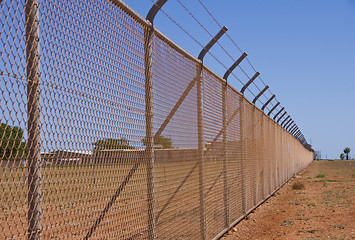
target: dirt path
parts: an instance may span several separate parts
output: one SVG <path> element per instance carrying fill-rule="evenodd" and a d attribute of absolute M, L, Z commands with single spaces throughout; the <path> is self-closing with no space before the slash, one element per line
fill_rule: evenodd
<path fill-rule="evenodd" d="M 324 160 L 313 162 L 308 169 L 290 181 L 262 205 L 236 226 L 222 238 L 222 240 L 241 239 L 298 239 L 306 240 L 317 239 L 355 239 L 355 161 L 339 161 L 341 160 L 331 161 Z M 292 187 L 297 185 L 304 186 L 304 189 L 298 190 Z"/>

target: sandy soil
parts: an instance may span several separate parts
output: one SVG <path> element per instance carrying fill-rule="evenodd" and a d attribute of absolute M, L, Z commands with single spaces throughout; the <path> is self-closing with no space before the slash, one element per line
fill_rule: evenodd
<path fill-rule="evenodd" d="M 287 183 L 263 204 L 238 224 L 222 238 L 222 240 L 239 239 L 298 239 L 306 240 L 317 239 L 355 239 L 355 160 L 342 161 L 338 160 L 333 161 L 325 160 L 313 162 L 310 167 Z M 293 189 L 298 186 L 304 186 L 304 189 Z"/>

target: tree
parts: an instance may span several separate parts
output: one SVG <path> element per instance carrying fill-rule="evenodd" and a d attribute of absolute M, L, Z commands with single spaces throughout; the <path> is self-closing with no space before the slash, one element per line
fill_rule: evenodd
<path fill-rule="evenodd" d="M 135 149 L 134 147 L 129 145 L 129 140 L 122 138 L 116 139 L 110 138 L 106 139 L 97 140 L 97 141 L 93 143 L 94 147 L 94 152 L 93 150 L 94 155 L 93 176 L 93 183 L 95 184 L 96 180 L 95 171 L 95 164 L 102 164 L 113 163 L 118 160 L 113 155 L 109 156 L 105 156 L 100 150 L 106 150 L 111 149 L 109 150 L 128 149 Z"/>
<path fill-rule="evenodd" d="M 115 149 L 135 149 L 134 147 L 129 145 L 129 140 L 128 140 L 124 138 L 117 139 L 109 138 L 107 139 L 99 140 L 94 143 L 93 142 L 94 148 L 94 150 L 98 150 Z"/>
<path fill-rule="evenodd" d="M 347 147 L 344 149 L 344 153 L 346 154 L 346 160 L 350 159 L 349 158 L 349 154 L 351 150 L 349 147 Z"/>
<path fill-rule="evenodd" d="M 344 160 L 345 156 L 344 153 L 341 153 L 340 156 L 341 160 Z"/>
<path fill-rule="evenodd" d="M 160 145 L 164 148 L 162 149 L 168 149 L 172 148 L 172 142 L 171 138 L 168 138 L 160 135 L 156 140 L 155 138 L 154 144 L 156 145 Z M 146 145 L 146 138 L 143 138 L 142 141 L 143 145 L 147 146 Z"/>
<path fill-rule="evenodd" d="M 1 140 L 0 149 L 0 159 L 2 160 L 13 159 L 21 159 L 26 158 L 28 154 L 28 150 L 26 142 L 23 141 L 23 130 L 19 127 L 15 126 L 13 127 L 4 123 L 1 123 L 0 132 L 0 142 Z"/>

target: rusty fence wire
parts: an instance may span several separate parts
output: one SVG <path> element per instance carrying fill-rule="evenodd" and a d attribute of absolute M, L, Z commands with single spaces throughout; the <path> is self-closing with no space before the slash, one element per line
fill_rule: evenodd
<path fill-rule="evenodd" d="M 198 60 L 180 48 L 122 2 L 103 0 L 74 1 L 2 0 L 0 4 L 1 51 L 0 60 L 1 115 L 0 148 L 1 167 L 0 172 L 0 239 L 210 239 L 217 238 L 298 172 L 306 168 L 313 159 L 313 153 L 309 151 L 294 137 Z"/>

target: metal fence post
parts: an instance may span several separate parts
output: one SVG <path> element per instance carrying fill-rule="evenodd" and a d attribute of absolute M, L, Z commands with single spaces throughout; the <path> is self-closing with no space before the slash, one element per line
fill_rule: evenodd
<path fill-rule="evenodd" d="M 206 234 L 205 211 L 205 204 L 204 181 L 204 146 L 203 123 L 203 106 L 202 83 L 202 77 L 203 59 L 206 54 L 210 49 L 220 38 L 228 29 L 225 25 L 209 42 L 201 51 L 198 57 L 201 63 L 196 65 L 196 74 L 197 96 L 198 130 L 198 144 L 199 166 L 199 181 L 200 203 L 200 223 L 201 239 L 206 240 Z"/>
<path fill-rule="evenodd" d="M 239 120 L 240 139 L 241 145 L 241 152 L 242 154 L 240 163 L 241 167 L 241 176 L 242 198 L 242 209 L 244 214 L 246 214 L 246 198 L 245 179 L 244 171 L 245 169 L 245 164 L 244 164 L 246 153 L 245 155 L 244 138 L 244 96 L 240 94 L 240 98 L 239 105 L 240 103 Z"/>
<path fill-rule="evenodd" d="M 202 84 L 202 79 L 201 75 L 202 69 L 202 62 L 201 65 L 197 65 L 197 78 L 196 82 L 197 90 L 197 111 L 198 117 L 197 121 L 198 127 L 198 150 L 199 172 L 199 181 L 200 215 L 200 223 L 201 239 L 204 240 L 206 239 L 206 234 L 205 211 L 205 204 L 204 181 L 204 149 L 203 126 L 203 107 Z"/>
<path fill-rule="evenodd" d="M 150 22 L 150 26 L 145 27 L 144 32 L 144 48 L 145 56 L 144 54 L 145 72 L 145 101 L 146 105 L 145 109 L 146 123 L 146 141 L 147 173 L 147 189 L 148 211 L 148 238 L 151 240 L 156 238 L 156 228 L 155 205 L 155 200 L 154 177 L 154 139 L 153 116 L 153 93 L 152 70 L 152 36 L 154 28 L 153 25 L 153 21 L 160 8 L 165 4 L 167 0 L 157 0 L 151 8 L 147 15 L 146 19 Z"/>
<path fill-rule="evenodd" d="M 223 139 L 224 151 L 223 162 L 224 184 L 224 199 L 225 221 L 225 227 L 229 227 L 229 199 L 228 178 L 227 169 L 228 171 L 227 162 L 227 149 L 228 151 L 227 144 L 227 128 L 228 124 L 227 120 L 227 116 L 228 92 L 227 94 L 228 88 L 228 78 L 229 76 L 232 72 L 244 59 L 247 55 L 248 54 L 244 52 L 233 64 L 225 73 L 223 77 L 225 81 L 225 83 L 222 87 L 222 104 L 223 126 Z"/>
<path fill-rule="evenodd" d="M 41 176 L 40 161 L 41 161 L 40 148 L 40 76 L 39 34 L 39 5 L 37 0 L 25 0 L 26 36 L 26 56 L 27 78 L 27 92 L 28 102 L 27 106 L 28 124 L 28 140 L 27 144 L 28 148 L 28 166 L 29 170 L 28 175 L 28 202 L 29 206 L 28 213 L 28 240 L 37 240 L 41 239 L 41 217 L 42 213 L 41 208 Z"/>
<path fill-rule="evenodd" d="M 260 151 L 260 150 L 257 145 L 256 131 L 257 129 L 257 121 L 255 117 L 256 106 L 254 105 L 253 104 L 252 115 L 252 144 L 256 150 L 255 152 L 256 156 L 256 163 L 254 167 L 256 173 L 257 173 L 254 177 L 255 177 L 253 182 L 252 180 L 253 190 L 254 190 L 253 199 L 253 204 L 256 205 L 257 203 L 257 201 L 258 185 L 257 181 L 259 181 L 259 177 L 260 177 L 258 173 L 259 167 L 258 160 L 259 160 L 258 151 Z"/>
<path fill-rule="evenodd" d="M 266 172 L 265 165 L 266 160 L 265 157 L 266 153 L 265 146 L 264 138 L 265 140 L 265 133 L 264 129 L 265 125 L 264 121 L 264 117 L 265 116 L 261 115 L 261 135 L 260 133 L 262 148 L 262 153 L 261 162 L 262 160 L 261 169 L 262 169 L 261 174 L 261 185 L 262 199 L 264 199 L 266 194 L 265 193 L 265 185 L 266 183 L 265 178 L 264 180 L 266 174 L 264 173 Z"/>
<path fill-rule="evenodd" d="M 145 38 L 144 45 L 145 54 L 144 58 L 145 66 L 145 99 L 146 107 L 145 105 L 146 128 L 146 147 L 145 151 L 146 155 L 147 185 L 148 216 L 148 237 L 150 240 L 155 239 L 156 234 L 155 233 L 155 202 L 154 179 L 154 152 L 153 148 L 154 144 L 153 121 L 153 96 L 152 73 L 152 34 L 153 28 L 151 24 L 151 27 L 146 27 L 144 31 Z"/>
<path fill-rule="evenodd" d="M 228 188 L 227 159 L 227 109 L 228 85 L 226 81 L 222 86 L 222 106 L 223 136 L 223 172 L 224 180 L 223 178 L 224 184 L 224 201 L 225 221 L 225 227 L 229 227 L 229 211 L 228 198 L 229 200 Z"/>

